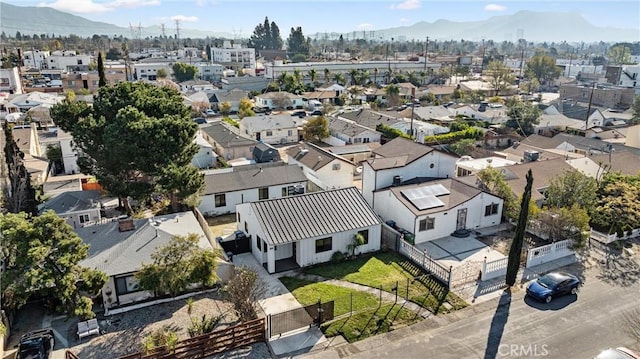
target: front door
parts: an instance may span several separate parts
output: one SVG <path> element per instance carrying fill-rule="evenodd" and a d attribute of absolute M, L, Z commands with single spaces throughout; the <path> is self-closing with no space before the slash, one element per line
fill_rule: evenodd
<path fill-rule="evenodd" d="M 293 242 L 292 245 L 292 256 L 295 262 L 297 263 L 297 242 Z"/>
<path fill-rule="evenodd" d="M 466 228 L 467 208 L 462 208 L 464 209 L 459 209 L 457 213 L 457 219 L 456 230 L 461 230 Z"/>

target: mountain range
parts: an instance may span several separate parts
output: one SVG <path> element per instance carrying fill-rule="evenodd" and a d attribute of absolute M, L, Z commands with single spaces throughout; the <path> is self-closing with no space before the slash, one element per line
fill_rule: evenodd
<path fill-rule="evenodd" d="M 497 41 L 516 41 L 520 38 L 538 42 L 546 41 L 589 42 L 605 41 L 610 42 L 638 41 L 640 37 L 640 29 L 629 29 L 594 26 L 577 13 L 520 11 L 512 15 L 495 16 L 485 20 L 478 21 L 456 22 L 442 19 L 434 22 L 421 22 L 408 26 L 374 30 L 374 37 L 387 40 L 392 38 L 423 41 L 427 36 L 434 40 L 463 40 L 479 41 L 483 39 Z M 95 34 L 113 36 L 133 37 L 138 30 L 102 22 L 98 22 L 47 7 L 22 7 L 0 2 L 0 31 L 13 36 L 18 30 L 22 35 L 44 34 L 67 35 L 73 34 L 83 37 L 90 37 Z M 181 32 L 181 38 L 198 38 L 213 37 L 233 39 L 235 36 L 227 32 L 217 32 L 184 28 Z M 141 38 L 158 36 L 163 32 L 159 26 L 139 27 Z M 308 35 L 312 38 L 324 38 L 324 34 Z M 345 38 L 351 38 L 351 33 L 345 33 Z"/>

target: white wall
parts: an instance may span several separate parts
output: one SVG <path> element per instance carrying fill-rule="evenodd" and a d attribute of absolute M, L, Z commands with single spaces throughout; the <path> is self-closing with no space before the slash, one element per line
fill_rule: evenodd
<path fill-rule="evenodd" d="M 240 191 L 230 192 L 226 193 L 226 206 L 222 207 L 215 207 L 215 195 L 213 194 L 204 195 L 198 208 L 204 215 L 218 215 L 237 212 L 236 204 L 247 203 L 257 201 L 259 200 L 259 188 L 253 188 Z M 279 185 L 269 187 L 269 194 L 268 199 L 282 198 L 282 188 L 292 186 L 301 185 L 306 187 L 306 182 L 296 182 L 292 183 Z"/>
<path fill-rule="evenodd" d="M 87 214 L 89 215 L 89 221 L 99 222 L 101 218 L 100 213 L 100 208 L 94 208 L 96 209 L 70 213 L 66 217 L 66 222 L 74 228 L 81 228 L 83 224 L 80 220 L 80 216 Z"/>
<path fill-rule="evenodd" d="M 337 251 L 348 252 L 347 247 L 353 240 L 353 235 L 362 230 L 367 229 L 369 230 L 368 236 L 369 240 L 369 244 L 358 247 L 358 253 L 364 253 L 379 250 L 380 246 L 381 228 L 381 224 L 376 226 L 323 236 L 306 239 L 298 243 L 297 248 L 297 254 L 298 264 L 302 267 L 320 263 L 324 263 L 330 261 L 332 254 Z M 327 237 L 332 237 L 332 250 L 315 254 L 315 240 Z"/>
<path fill-rule="evenodd" d="M 374 210 L 382 217 L 384 221 L 391 220 L 395 221 L 397 226 L 415 234 L 415 243 L 419 243 L 440 238 L 447 237 L 456 230 L 458 210 L 465 208 L 467 209 L 467 215 L 465 228 L 470 229 L 474 229 L 483 228 L 499 224 L 501 220 L 501 216 L 503 205 L 503 200 L 495 196 L 486 193 L 482 193 L 463 203 L 455 207 L 442 212 L 426 215 L 416 216 L 400 201 L 388 190 L 375 193 Z M 419 231 L 419 221 L 427 217 L 435 218 L 434 228 L 430 230 Z M 485 217 L 485 207 L 493 203 L 499 203 L 497 214 Z"/>
<path fill-rule="evenodd" d="M 214 154 L 213 147 L 199 146 L 199 150 L 194 156 L 191 163 L 194 166 L 201 169 L 206 169 L 212 166 L 216 160 L 216 156 Z"/>
<path fill-rule="evenodd" d="M 338 160 L 334 160 L 318 170 L 317 172 L 301 164 L 293 158 L 288 158 L 289 164 L 300 165 L 307 179 L 315 184 L 324 190 L 353 187 L 353 177 L 354 167 L 352 164 Z M 333 164 L 340 164 L 340 170 L 333 170 Z"/>
<path fill-rule="evenodd" d="M 72 146 L 72 138 L 65 138 L 60 140 L 60 145 L 65 172 L 66 174 L 79 173 L 79 168 L 77 164 L 77 156 L 75 151 Z"/>
<path fill-rule="evenodd" d="M 366 201 L 369 205 L 373 206 L 373 192 L 375 189 L 376 183 L 375 172 L 371 166 L 368 161 L 364 161 L 362 166 L 363 166 L 362 178 L 361 183 L 362 189 L 361 191 Z"/>
<path fill-rule="evenodd" d="M 261 131 L 260 136 L 260 140 L 265 143 L 270 144 L 281 144 L 299 142 L 298 128 L 287 128 L 283 129 L 271 129 L 271 136 L 267 136 L 267 131 L 265 130 Z M 256 139 L 255 133 L 248 134 L 253 138 Z"/>

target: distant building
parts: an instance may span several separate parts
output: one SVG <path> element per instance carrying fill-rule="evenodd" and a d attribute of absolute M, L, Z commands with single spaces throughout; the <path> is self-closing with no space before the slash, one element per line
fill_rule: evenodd
<path fill-rule="evenodd" d="M 18 67 L 5 69 L 5 68 L 0 69 L 0 92 L 6 92 L 10 94 L 19 94 L 23 93 L 23 90 L 19 72 Z"/>
<path fill-rule="evenodd" d="M 79 55 L 74 51 L 56 51 L 46 58 L 44 68 L 48 69 L 57 70 L 82 71 L 87 71 L 91 62 L 92 57 L 89 55 Z"/>
<path fill-rule="evenodd" d="M 215 47 L 211 48 L 211 58 L 215 62 L 237 70 L 246 69 L 255 69 L 256 65 L 255 48 L 246 48 L 239 44 L 231 45 L 230 41 L 225 40 L 222 47 Z"/>

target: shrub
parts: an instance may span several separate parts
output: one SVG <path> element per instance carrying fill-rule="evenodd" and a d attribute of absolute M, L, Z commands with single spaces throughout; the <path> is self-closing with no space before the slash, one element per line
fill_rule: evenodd
<path fill-rule="evenodd" d="M 201 335 L 213 332 L 220 323 L 224 317 L 224 315 L 220 315 L 211 317 L 212 318 L 208 318 L 204 314 L 200 320 L 191 318 L 191 324 L 187 331 L 191 338 Z"/>
<path fill-rule="evenodd" d="M 345 256 L 342 252 L 338 251 L 336 252 L 334 252 L 331 258 L 331 262 L 334 263 L 339 263 L 344 261 L 345 260 Z"/>
<path fill-rule="evenodd" d="M 156 348 L 161 347 L 165 347 L 170 351 L 174 349 L 178 341 L 178 337 L 175 331 L 166 326 L 158 329 L 153 332 L 145 337 L 142 342 L 142 350 L 145 354 Z"/>

